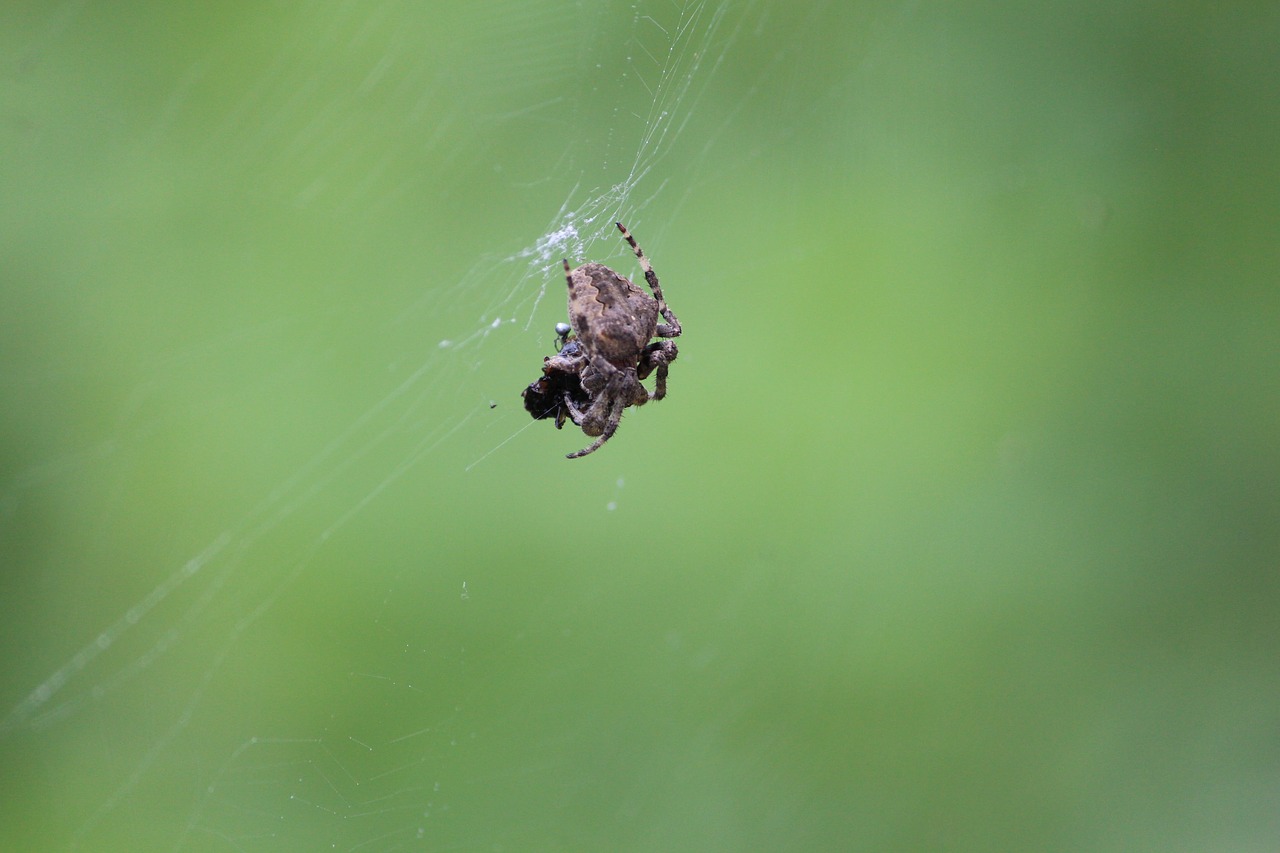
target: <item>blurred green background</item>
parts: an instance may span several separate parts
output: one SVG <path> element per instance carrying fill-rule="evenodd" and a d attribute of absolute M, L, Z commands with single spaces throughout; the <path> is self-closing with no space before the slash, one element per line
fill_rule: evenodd
<path fill-rule="evenodd" d="M 6 3 L 0 13 L 0 649 L 0 850 L 1275 850 L 1280 844 L 1280 196 L 1280 11 L 1272 4 L 1144 4 L 546 3 Z M 631 225 L 685 328 L 666 401 L 630 414 L 602 452 L 569 462 L 586 437 L 527 418 L 517 392 L 536 377 L 564 312 L 560 255 L 636 269 L 610 222 Z"/>

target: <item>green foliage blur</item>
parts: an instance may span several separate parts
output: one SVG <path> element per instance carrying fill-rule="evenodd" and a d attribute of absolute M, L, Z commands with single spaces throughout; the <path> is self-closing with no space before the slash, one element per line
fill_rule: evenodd
<path fill-rule="evenodd" d="M 1265 4 L 545 3 L 5 3 L 0 19 L 0 511 L 0 850 L 1274 850 L 1280 834 L 1280 101 L 1280 13 Z M 562 208 L 631 179 L 635 187 L 589 226 L 591 258 L 634 271 L 609 222 L 622 216 L 650 257 L 685 328 L 667 399 L 632 413 L 599 454 L 566 462 L 589 438 L 528 420 L 517 394 L 536 377 L 564 312 L 558 255 L 532 274 L 518 253 L 561 224 Z"/>

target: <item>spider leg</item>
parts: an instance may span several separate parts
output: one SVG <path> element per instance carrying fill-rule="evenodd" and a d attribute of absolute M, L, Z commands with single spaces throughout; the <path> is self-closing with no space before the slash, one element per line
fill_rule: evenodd
<path fill-rule="evenodd" d="M 588 406 L 586 410 L 580 409 L 574 402 L 568 391 L 563 392 L 563 406 L 567 411 L 570 418 L 576 426 L 581 426 L 584 419 L 594 406 L 594 401 L 592 406 Z"/>
<path fill-rule="evenodd" d="M 664 399 L 666 392 L 666 382 L 669 363 L 675 360 L 679 352 L 674 341 L 660 341 L 649 345 L 642 353 L 639 363 L 637 373 L 639 379 L 644 379 L 656 370 L 656 382 L 654 391 L 647 394 L 643 402 Z M 641 405 L 642 401 L 637 401 L 635 405 Z"/>
<path fill-rule="evenodd" d="M 619 426 L 622 411 L 620 408 L 611 413 L 609 421 L 603 433 L 589 446 L 581 450 L 565 455 L 568 459 L 578 458 L 590 454 L 598 449 L 613 436 Z"/>
<path fill-rule="evenodd" d="M 613 436 L 617 430 L 626 407 L 648 401 L 648 395 L 632 371 L 623 371 L 610 367 L 611 371 L 592 400 L 592 404 L 585 412 L 572 405 L 571 413 L 575 415 L 575 421 L 587 436 L 598 436 L 592 444 L 582 450 L 567 455 L 567 458 L 577 458 L 594 452 Z"/>
<path fill-rule="evenodd" d="M 579 458 L 589 454 L 600 448 L 612 435 L 608 433 L 604 433 L 589 446 L 583 449 L 566 455 L 566 458 L 570 459 Z"/>
<path fill-rule="evenodd" d="M 620 416 L 620 411 L 615 414 L 614 409 L 618 408 L 617 403 L 621 398 L 613 388 L 607 385 L 591 400 L 591 405 L 584 410 L 579 408 L 566 398 L 570 404 L 575 423 L 582 428 L 586 435 L 599 435 L 611 428 L 616 429 L 616 424 Z"/>
<path fill-rule="evenodd" d="M 649 395 L 649 399 L 655 401 L 663 399 L 666 393 L 666 381 L 668 373 L 668 365 L 664 363 L 658 366 L 656 373 L 655 390 Z"/>
<path fill-rule="evenodd" d="M 649 261 L 630 233 L 620 221 L 614 223 L 633 250 L 644 273 L 646 281 L 653 292 L 659 307 L 659 311 L 668 324 L 659 324 L 655 333 L 657 337 L 668 338 L 680 336 L 682 329 L 680 323 L 667 304 L 659 283 L 658 278 Z M 568 265 L 566 260 L 566 271 L 568 271 Z"/>

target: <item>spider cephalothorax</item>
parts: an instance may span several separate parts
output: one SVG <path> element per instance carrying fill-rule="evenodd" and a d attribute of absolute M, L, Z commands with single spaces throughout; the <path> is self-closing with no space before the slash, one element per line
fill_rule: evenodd
<path fill-rule="evenodd" d="M 615 224 L 635 253 L 653 297 L 621 275 L 600 263 L 587 263 L 573 270 L 565 259 L 570 330 L 561 331 L 561 352 L 544 360 L 544 376 L 524 391 L 526 409 L 536 418 L 555 417 L 558 428 L 566 415 L 588 435 L 597 438 L 591 445 L 567 456 L 572 459 L 594 452 L 615 434 L 625 409 L 665 397 L 668 366 L 679 354 L 674 339 L 682 333 L 679 321 L 667 305 L 657 277 L 645 255 L 622 223 Z M 656 372 L 655 390 L 650 393 L 640 382 Z"/>
<path fill-rule="evenodd" d="M 667 339 L 651 343 L 653 338 L 672 339 L 682 333 L 679 321 L 667 305 L 657 277 L 636 241 L 621 223 L 615 224 L 635 253 L 653 295 L 649 295 L 620 274 L 601 264 L 591 262 L 571 270 L 565 259 L 570 325 L 586 359 L 581 371 L 581 383 L 591 403 L 585 408 L 566 395 L 565 401 L 571 417 L 587 436 L 599 437 L 590 446 L 567 456 L 574 458 L 592 453 L 616 432 L 624 409 L 630 406 L 638 406 L 665 397 L 668 366 L 679 354 L 675 342 Z M 639 381 L 656 371 L 655 391 L 649 392 Z"/>

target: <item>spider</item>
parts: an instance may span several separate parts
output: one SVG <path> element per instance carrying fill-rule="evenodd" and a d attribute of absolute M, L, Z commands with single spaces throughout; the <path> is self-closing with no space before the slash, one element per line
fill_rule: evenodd
<path fill-rule="evenodd" d="M 615 271 L 599 263 L 588 263 L 571 270 L 567 258 L 563 261 L 568 290 L 568 307 L 571 330 L 581 352 L 555 365 L 556 374 L 550 385 L 570 384 L 559 373 L 579 371 L 584 400 L 565 389 L 561 399 L 571 419 L 586 435 L 598 438 L 586 448 L 566 455 L 574 459 L 597 451 L 616 431 L 625 408 L 664 398 L 669 364 L 677 358 L 678 349 L 673 339 L 682 333 L 681 325 L 665 301 L 658 279 L 644 253 L 622 223 L 614 223 L 635 253 L 653 297 Z M 639 381 L 656 372 L 655 390 L 649 392 Z M 659 314 L 667 323 L 658 323 Z M 654 337 L 665 339 L 650 343 Z"/>
<path fill-rule="evenodd" d="M 543 376 L 532 383 L 522 392 L 525 408 L 534 419 L 554 418 L 556 428 L 560 429 L 570 413 L 565 403 L 566 398 L 572 400 L 580 407 L 589 405 L 591 401 L 581 384 L 580 375 L 585 360 L 578 340 L 570 340 L 571 326 L 559 322 L 556 326 L 558 355 L 544 358 Z"/>

